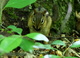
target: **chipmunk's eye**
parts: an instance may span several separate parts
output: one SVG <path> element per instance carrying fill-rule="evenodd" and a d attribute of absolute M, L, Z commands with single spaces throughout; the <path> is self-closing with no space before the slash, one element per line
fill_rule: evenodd
<path fill-rule="evenodd" d="M 44 19 L 41 19 L 41 24 L 45 23 L 44 22 Z"/>

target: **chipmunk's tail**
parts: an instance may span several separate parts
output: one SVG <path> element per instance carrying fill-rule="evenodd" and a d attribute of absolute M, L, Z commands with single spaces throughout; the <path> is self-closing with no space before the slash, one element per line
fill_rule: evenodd
<path fill-rule="evenodd" d="M 71 3 L 68 3 L 68 8 L 67 13 L 64 19 L 63 21 L 62 19 L 61 26 L 61 32 L 65 32 L 64 31 L 66 28 L 65 29 L 66 25 L 66 24 L 68 21 L 72 12 L 72 7 Z"/>

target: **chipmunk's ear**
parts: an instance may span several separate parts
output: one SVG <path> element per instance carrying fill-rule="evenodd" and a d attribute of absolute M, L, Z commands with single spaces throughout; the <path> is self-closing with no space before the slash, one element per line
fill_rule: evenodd
<path fill-rule="evenodd" d="M 37 13 L 35 9 L 31 12 L 31 15 L 35 15 Z"/>
<path fill-rule="evenodd" d="M 49 12 L 48 11 L 44 11 L 43 14 L 45 16 L 49 16 Z"/>
<path fill-rule="evenodd" d="M 37 13 L 36 9 L 33 10 L 35 16 L 36 12 Z"/>
<path fill-rule="evenodd" d="M 76 10 L 76 17 L 80 19 L 80 11 L 79 14 Z"/>
<path fill-rule="evenodd" d="M 45 14 L 46 15 L 47 15 L 48 17 L 49 13 L 47 10 Z"/>

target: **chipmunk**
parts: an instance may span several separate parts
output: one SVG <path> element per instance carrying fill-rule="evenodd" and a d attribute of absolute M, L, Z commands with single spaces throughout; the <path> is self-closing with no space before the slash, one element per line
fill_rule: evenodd
<path fill-rule="evenodd" d="M 76 10 L 76 16 L 77 20 L 76 25 L 76 29 L 80 34 L 80 12 L 77 12 Z"/>
<path fill-rule="evenodd" d="M 43 8 L 43 7 L 39 7 L 35 9 L 31 12 L 31 13 L 28 20 L 28 26 L 31 34 L 33 32 L 38 32 L 43 34 L 47 36 L 48 36 L 50 32 L 50 28 L 52 24 L 52 20 L 50 16 L 49 15 L 49 14 L 46 9 Z"/>

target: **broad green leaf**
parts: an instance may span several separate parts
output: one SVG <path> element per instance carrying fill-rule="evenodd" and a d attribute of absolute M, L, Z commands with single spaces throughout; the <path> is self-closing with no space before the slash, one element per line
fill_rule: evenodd
<path fill-rule="evenodd" d="M 54 55 L 45 55 L 44 58 L 62 58 L 60 56 Z"/>
<path fill-rule="evenodd" d="M 70 46 L 72 48 L 76 48 L 80 47 L 80 41 L 77 41 Z"/>
<path fill-rule="evenodd" d="M 0 47 L 0 52 L 3 53 L 7 53 L 11 51 L 20 45 L 20 44 L 22 40 L 22 36 L 18 35 L 11 35 L 13 36 L 5 37 L 5 39 L 1 42 Z"/>
<path fill-rule="evenodd" d="M 5 7 L 11 7 L 18 8 L 22 8 L 35 2 L 37 0 L 9 0 L 9 1 Z"/>
<path fill-rule="evenodd" d="M 21 35 L 22 31 L 22 29 L 20 28 L 15 28 L 17 29 L 13 29 L 12 32 L 15 32 Z"/>
<path fill-rule="evenodd" d="M 36 48 L 45 49 L 54 49 L 50 46 L 52 45 L 44 45 L 40 43 L 34 43 L 36 44 L 32 47 Z"/>
<path fill-rule="evenodd" d="M 12 29 L 11 32 L 15 32 L 21 35 L 22 31 L 22 29 L 20 28 L 15 27 L 17 26 L 11 25 L 6 28 L 8 28 Z M 10 32 L 9 30 L 8 32 Z"/>
<path fill-rule="evenodd" d="M 1 36 L 0 34 L 0 39 L 2 39 L 6 37 L 2 35 Z"/>
<path fill-rule="evenodd" d="M 44 56 L 43 56 L 39 58 L 44 58 Z"/>
<path fill-rule="evenodd" d="M 23 39 L 21 44 L 20 45 L 21 48 L 25 51 L 32 51 L 33 49 L 34 42 L 26 39 Z"/>
<path fill-rule="evenodd" d="M 1 42 L 5 37 L 6 36 L 0 35 L 0 44 Z"/>
<path fill-rule="evenodd" d="M 57 41 L 52 42 L 52 44 L 61 45 L 65 46 L 65 43 L 64 42 L 60 40 L 55 40 Z"/>
<path fill-rule="evenodd" d="M 77 57 L 63 57 L 66 58 L 79 58 Z"/>
<path fill-rule="evenodd" d="M 38 33 L 29 33 L 31 34 L 27 34 L 26 36 L 33 39 L 40 41 L 44 41 L 48 42 L 49 41 L 47 37 L 45 35 Z"/>
<path fill-rule="evenodd" d="M 7 28 L 13 29 L 14 28 L 15 30 L 16 26 L 12 25 L 9 25 Z"/>
<path fill-rule="evenodd" d="M 3 40 L 1 37 L 0 42 Z"/>

